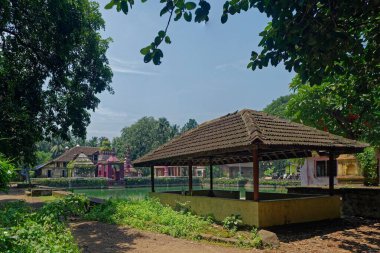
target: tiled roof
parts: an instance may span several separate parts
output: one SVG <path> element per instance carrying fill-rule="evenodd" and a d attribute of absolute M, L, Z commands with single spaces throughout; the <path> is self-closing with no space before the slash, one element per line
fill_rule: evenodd
<path fill-rule="evenodd" d="M 267 160 L 276 159 L 298 157 L 304 157 L 312 150 L 327 150 L 334 149 L 337 153 L 345 151 L 354 152 L 362 150 L 367 144 L 344 138 L 300 124 L 292 122 L 261 112 L 252 110 L 245 109 L 204 123 L 172 140 L 150 153 L 138 159 L 133 162 L 134 166 L 182 164 L 181 159 L 188 160 L 197 159 L 203 157 L 223 156 L 228 157 L 230 153 L 234 152 L 234 156 L 246 156 L 250 154 L 253 144 L 257 144 L 263 156 L 262 158 Z M 219 164 L 231 162 L 229 161 L 220 161 Z"/>
<path fill-rule="evenodd" d="M 77 155 L 78 155 L 81 153 L 85 154 L 86 156 L 90 156 L 100 151 L 100 148 L 98 147 L 91 147 L 81 146 L 77 146 L 70 149 L 65 152 L 60 156 L 52 160 L 52 162 L 69 162 L 75 159 Z"/>

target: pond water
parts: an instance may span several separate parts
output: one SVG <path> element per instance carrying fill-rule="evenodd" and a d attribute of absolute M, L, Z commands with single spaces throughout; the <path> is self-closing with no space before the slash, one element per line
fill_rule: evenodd
<path fill-rule="evenodd" d="M 103 198 L 103 199 L 114 198 L 139 198 L 137 199 L 145 198 L 152 189 L 149 187 L 139 187 L 135 188 L 122 188 L 100 189 L 74 189 L 73 192 L 78 193 L 82 193 L 90 197 Z M 176 191 L 185 191 L 188 189 L 187 186 L 168 186 L 166 187 L 155 187 L 155 192 Z M 265 186 L 260 187 L 260 192 L 265 192 L 286 193 L 287 191 L 285 187 Z M 225 190 L 240 191 L 241 197 L 244 197 L 246 191 L 252 191 L 252 188 L 236 187 L 214 187 L 215 190 Z M 205 187 L 200 186 L 196 186 L 192 188 L 195 190 L 201 190 L 210 189 Z"/>

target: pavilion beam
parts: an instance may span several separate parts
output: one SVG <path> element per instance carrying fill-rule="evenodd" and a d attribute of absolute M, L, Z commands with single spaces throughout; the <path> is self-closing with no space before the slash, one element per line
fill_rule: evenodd
<path fill-rule="evenodd" d="M 154 167 L 152 164 L 151 169 L 151 192 L 155 192 L 154 179 Z"/>
<path fill-rule="evenodd" d="M 192 171 L 193 172 L 192 168 L 193 166 L 192 161 L 190 161 L 188 167 L 188 171 L 189 187 L 189 195 L 192 196 L 193 186 L 193 175 Z"/>
<path fill-rule="evenodd" d="M 329 195 L 332 196 L 334 195 L 334 178 L 336 170 L 336 165 L 337 167 L 336 161 L 334 155 L 335 154 L 331 151 L 330 150 L 329 155 L 328 169 L 329 181 Z"/>
<path fill-rule="evenodd" d="M 255 146 L 254 145 L 252 158 L 253 162 L 253 200 L 257 202 L 258 200 L 259 202 L 259 151 L 257 146 Z"/>

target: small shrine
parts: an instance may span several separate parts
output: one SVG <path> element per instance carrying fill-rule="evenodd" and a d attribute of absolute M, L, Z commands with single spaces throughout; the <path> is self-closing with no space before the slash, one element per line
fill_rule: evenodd
<path fill-rule="evenodd" d="M 124 167 L 123 162 L 122 162 L 117 158 L 115 153 L 113 149 L 112 151 L 100 151 L 100 152 L 97 165 L 98 170 L 97 171 L 97 176 L 99 177 L 103 177 L 115 180 L 116 181 L 123 180 L 124 178 Z"/>

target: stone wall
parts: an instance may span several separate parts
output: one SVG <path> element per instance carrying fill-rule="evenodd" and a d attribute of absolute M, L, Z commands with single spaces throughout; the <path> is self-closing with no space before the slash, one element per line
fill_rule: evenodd
<path fill-rule="evenodd" d="M 342 196 L 342 214 L 346 216 L 357 216 L 361 217 L 370 218 L 380 219 L 380 187 L 364 187 L 360 188 L 338 188 L 334 190 L 335 194 Z M 313 194 L 329 194 L 328 188 L 324 187 L 288 187 L 288 193 Z"/>

